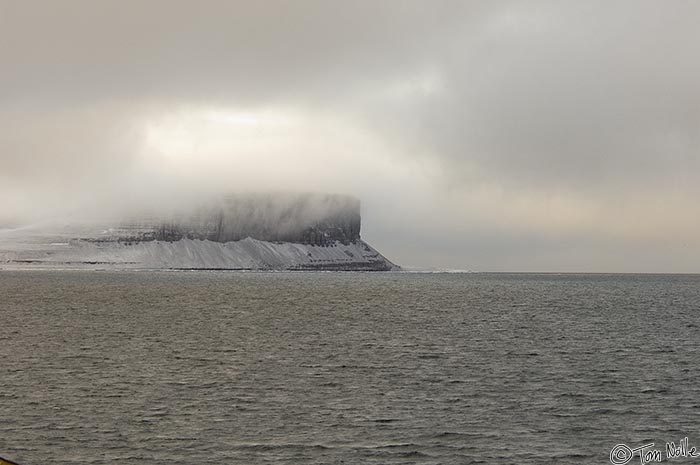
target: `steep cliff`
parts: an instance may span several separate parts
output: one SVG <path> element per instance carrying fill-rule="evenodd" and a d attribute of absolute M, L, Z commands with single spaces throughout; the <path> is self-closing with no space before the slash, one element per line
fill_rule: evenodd
<path fill-rule="evenodd" d="M 197 239 L 223 243 L 250 238 L 266 241 L 321 245 L 337 241 L 347 244 L 360 239 L 360 200 L 349 196 L 313 194 L 239 194 L 227 196 L 223 199 L 173 214 L 169 217 L 150 217 L 122 225 L 116 233 L 122 237 L 142 241 L 154 240 L 175 241 L 182 239 Z"/>

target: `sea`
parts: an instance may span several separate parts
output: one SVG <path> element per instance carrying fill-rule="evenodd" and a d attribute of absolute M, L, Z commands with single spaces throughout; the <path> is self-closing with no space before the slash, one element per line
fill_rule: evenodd
<path fill-rule="evenodd" d="M 652 463 L 667 459 L 667 445 L 687 444 L 686 455 L 673 458 L 672 463 L 700 463 L 689 448 L 700 446 L 700 275 L 288 272 L 187 272 L 9 271 L 0 271 L 0 456 L 23 465 L 78 464 L 596 464 Z"/>

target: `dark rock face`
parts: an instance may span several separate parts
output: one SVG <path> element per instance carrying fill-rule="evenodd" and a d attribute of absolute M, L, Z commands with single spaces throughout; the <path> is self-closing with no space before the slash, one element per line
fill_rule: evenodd
<path fill-rule="evenodd" d="M 228 196 L 214 204 L 176 215 L 169 219 L 130 224 L 121 228 L 120 240 L 137 242 L 154 240 L 175 241 L 182 239 L 204 239 L 216 242 L 238 241 L 248 237 L 269 242 L 290 242 L 322 246 L 337 241 L 346 244 L 359 240 L 361 224 L 359 200 L 351 196 L 314 194 L 239 194 Z"/>

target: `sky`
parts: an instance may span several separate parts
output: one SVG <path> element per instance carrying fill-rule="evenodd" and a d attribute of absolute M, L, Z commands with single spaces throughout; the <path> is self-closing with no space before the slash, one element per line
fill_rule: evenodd
<path fill-rule="evenodd" d="M 241 191 L 297 191 L 350 193 L 362 200 L 362 237 L 395 262 L 406 267 L 498 271 L 700 272 L 700 38 L 700 2 L 687 0 L 497 1 L 397 0 L 367 1 L 305 0 L 225 1 L 131 0 L 63 1 L 0 0 L 0 227 L 13 227 L 84 211 L 131 208 L 142 203 Z"/>

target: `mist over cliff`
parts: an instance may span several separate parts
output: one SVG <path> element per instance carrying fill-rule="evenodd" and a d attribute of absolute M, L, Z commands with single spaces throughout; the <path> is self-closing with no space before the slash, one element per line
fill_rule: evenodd
<path fill-rule="evenodd" d="M 359 199 L 350 196 L 340 195 L 299 193 L 246 193 L 242 194 L 231 194 L 204 204 L 171 213 L 138 219 L 124 225 L 124 232 L 131 230 L 142 235 L 136 237 L 142 240 L 158 240 L 203 239 L 222 243 L 250 238 L 267 241 L 322 245 L 332 241 L 339 241 L 346 244 L 360 239 L 361 216 Z M 142 232 L 151 229 L 145 236 Z"/>

